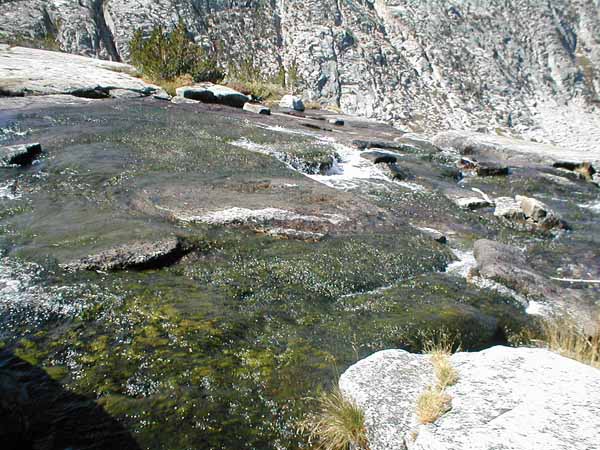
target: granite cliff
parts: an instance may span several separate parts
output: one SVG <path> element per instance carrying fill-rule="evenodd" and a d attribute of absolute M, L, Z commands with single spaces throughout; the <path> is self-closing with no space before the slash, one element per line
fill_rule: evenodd
<path fill-rule="evenodd" d="M 129 41 L 137 28 L 149 31 L 159 23 L 169 28 L 182 19 L 198 44 L 216 52 L 224 66 L 252 67 L 266 76 L 274 76 L 284 69 L 288 76 L 298 73 L 304 98 L 341 107 L 344 112 L 385 120 L 405 129 L 429 133 L 445 129 L 477 129 L 514 135 L 586 150 L 600 139 L 598 106 L 600 87 L 598 72 L 600 68 L 600 3 L 596 0 L 563 0 L 551 2 L 532 0 L 492 1 L 470 0 L 432 2 L 388 0 L 259 0 L 237 1 L 211 0 L 86 0 L 78 2 L 59 0 L 8 0 L 0 5 L 0 34 L 6 39 L 54 39 L 62 51 L 127 62 Z"/>

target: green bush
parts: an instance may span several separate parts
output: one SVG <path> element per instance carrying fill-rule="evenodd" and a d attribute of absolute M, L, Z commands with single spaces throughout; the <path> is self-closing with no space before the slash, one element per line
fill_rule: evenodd
<path fill-rule="evenodd" d="M 166 33 L 161 25 L 155 28 L 148 38 L 144 38 L 142 31 L 138 30 L 131 41 L 130 48 L 131 62 L 147 77 L 153 80 L 171 80 L 189 74 L 195 82 L 207 81 L 218 82 L 222 80 L 224 75 L 217 65 L 215 58 L 207 54 L 205 50 L 190 39 L 184 24 L 180 21 L 176 28 L 170 33 Z"/>

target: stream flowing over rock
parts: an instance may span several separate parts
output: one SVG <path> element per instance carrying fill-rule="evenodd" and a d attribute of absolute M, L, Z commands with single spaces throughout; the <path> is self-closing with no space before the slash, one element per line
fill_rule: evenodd
<path fill-rule="evenodd" d="M 599 98 L 600 42 L 596 32 L 600 27 L 600 9 L 595 0 L 564 0 L 549 2 L 534 0 L 513 0 L 509 2 L 393 0 L 285 0 L 264 1 L 186 0 L 85 0 L 78 2 L 51 0 L 14 0 L 3 3 L 0 18 L 0 35 L 7 39 L 51 40 L 64 51 L 118 61 L 128 61 L 130 40 L 138 28 L 147 33 L 158 23 L 171 30 L 181 18 L 197 43 L 210 50 L 217 50 L 224 66 L 249 64 L 267 77 L 275 77 L 283 67 L 287 75 L 299 80 L 304 98 L 340 106 L 344 112 L 382 119 L 413 130 L 468 129 L 503 130 L 508 133 L 561 144 L 582 151 L 589 151 L 600 139 Z"/>
<path fill-rule="evenodd" d="M 401 350 L 388 350 L 376 353 L 350 367 L 342 374 L 339 384 L 343 394 L 356 401 L 365 412 L 371 450 L 560 450 L 564 449 L 585 450 L 596 448 L 600 423 L 600 370 L 582 364 L 543 349 L 511 348 L 498 346 L 479 352 L 453 354 L 450 359 L 458 374 L 458 383 L 446 389 L 452 400 L 452 409 L 431 425 L 419 425 L 415 415 L 416 398 L 434 381 L 433 368 L 427 355 L 411 354 Z"/>

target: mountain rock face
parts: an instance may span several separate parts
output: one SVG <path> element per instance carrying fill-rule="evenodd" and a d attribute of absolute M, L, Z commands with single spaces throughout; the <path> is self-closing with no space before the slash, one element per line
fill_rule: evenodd
<path fill-rule="evenodd" d="M 371 450 L 450 450 L 469 449 L 478 450 L 576 449 L 588 449 L 597 447 L 597 430 L 600 425 L 598 389 L 600 385 L 600 371 L 542 349 L 512 348 L 498 346 L 479 352 L 454 354 L 450 360 L 460 376 L 457 384 L 446 389 L 452 400 L 452 409 L 433 424 L 419 426 L 414 413 L 417 396 L 433 382 L 433 368 L 428 356 L 408 353 L 402 350 L 388 350 L 376 353 L 350 367 L 340 378 L 340 387 L 344 393 L 354 399 L 365 411 Z"/>
<path fill-rule="evenodd" d="M 128 42 L 137 28 L 149 31 L 160 23 L 168 29 L 182 19 L 197 43 L 217 52 L 224 67 L 258 71 L 267 77 L 273 77 L 284 70 L 288 77 L 299 78 L 304 98 L 340 106 L 346 112 L 386 120 L 406 129 L 429 132 L 445 129 L 479 129 L 514 134 L 585 150 L 600 139 L 600 116 L 597 105 L 600 100 L 600 3 L 596 0 L 561 0 L 548 3 L 535 0 L 514 0 L 503 2 L 471 0 L 428 2 L 417 0 L 228 0 L 82 0 L 78 2 L 59 0 L 10 0 L 1 5 L 0 34 L 9 38 L 54 38 L 64 51 L 116 60 L 128 60 Z"/>

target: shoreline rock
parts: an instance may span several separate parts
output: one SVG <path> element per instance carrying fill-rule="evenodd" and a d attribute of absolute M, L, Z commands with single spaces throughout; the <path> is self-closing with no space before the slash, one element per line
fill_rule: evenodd
<path fill-rule="evenodd" d="M 339 385 L 344 395 L 355 400 L 365 414 L 370 450 L 489 450 L 503 448 L 514 450 L 530 450 L 535 448 L 587 450 L 597 444 L 597 431 L 600 427 L 600 370 L 561 356 L 544 349 L 530 348 L 514 348 L 498 346 L 478 352 L 452 354 L 450 360 L 458 373 L 458 382 L 446 390 L 452 398 L 452 409 L 430 425 L 419 425 L 415 415 L 416 399 L 420 393 L 433 383 L 433 368 L 427 355 L 411 354 L 402 350 L 387 350 L 376 353 L 349 367 L 340 378 Z"/>

